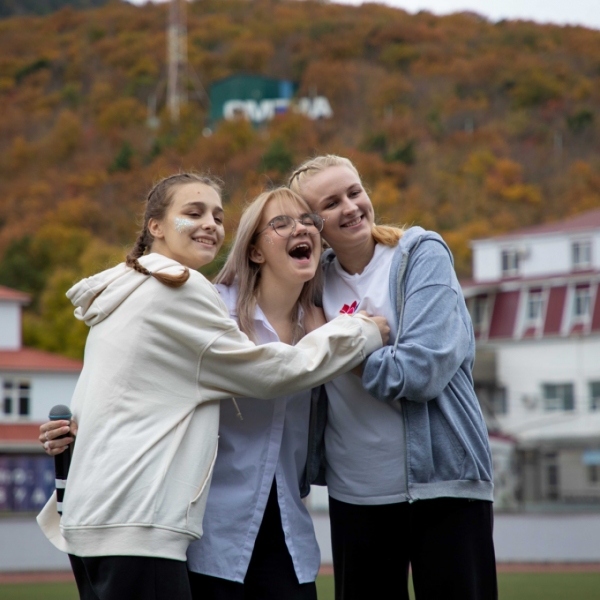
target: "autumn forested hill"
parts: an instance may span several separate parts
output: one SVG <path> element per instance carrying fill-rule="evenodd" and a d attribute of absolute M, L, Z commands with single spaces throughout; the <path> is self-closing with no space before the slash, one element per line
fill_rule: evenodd
<path fill-rule="evenodd" d="M 86 9 L 101 6 L 107 3 L 108 0 L 0 0 L 0 18 L 33 14 L 36 15 L 45 15 L 67 6 L 80 9 Z"/>
<path fill-rule="evenodd" d="M 209 169 L 225 178 L 231 231 L 241 204 L 270 182 L 282 182 L 292 165 L 317 152 L 336 152 L 352 157 L 363 174 L 381 218 L 386 222 L 413 223 L 439 230 L 452 246 L 461 275 L 470 273 L 468 241 L 600 206 L 600 31 L 522 22 L 491 23 L 471 13 L 437 17 L 425 12 L 414 15 L 378 4 L 353 7 L 318 2 L 259 0 L 202 0 L 189 5 L 189 62 L 205 86 L 236 72 L 256 73 L 298 81 L 300 94 L 314 92 L 329 97 L 335 118 L 313 123 L 296 114 L 280 117 L 265 128 L 253 128 L 245 122 L 222 123 L 210 138 L 202 136 L 208 106 L 192 101 L 178 126 L 172 126 L 164 113 L 165 39 L 166 4 L 139 6 L 113 1 L 102 8 L 85 11 L 64 9 L 44 17 L 18 17 L 0 20 L 0 283 L 33 293 L 35 300 L 26 317 L 26 343 L 76 356 L 81 353 L 85 332 L 75 321 L 63 293 L 75 279 L 122 258 L 124 247 L 133 241 L 141 202 L 153 179 L 181 168 Z M 147 97 L 158 89 L 161 97 L 159 130 L 146 127 Z"/>

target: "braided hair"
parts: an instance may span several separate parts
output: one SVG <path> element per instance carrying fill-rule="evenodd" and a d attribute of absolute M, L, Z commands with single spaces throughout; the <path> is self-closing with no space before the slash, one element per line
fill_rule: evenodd
<path fill-rule="evenodd" d="M 155 184 L 148 194 L 146 204 L 143 226 L 131 251 L 126 258 L 127 266 L 144 275 L 153 277 L 165 285 L 175 288 L 180 287 L 188 280 L 190 275 L 187 267 L 178 275 L 171 275 L 151 272 L 140 264 L 138 260 L 146 251 L 151 249 L 154 239 L 147 226 L 151 218 L 160 221 L 164 219 L 173 199 L 175 188 L 182 185 L 200 183 L 211 187 L 221 195 L 221 187 L 219 182 L 211 177 L 193 172 L 186 172 L 173 175 L 162 179 Z"/>

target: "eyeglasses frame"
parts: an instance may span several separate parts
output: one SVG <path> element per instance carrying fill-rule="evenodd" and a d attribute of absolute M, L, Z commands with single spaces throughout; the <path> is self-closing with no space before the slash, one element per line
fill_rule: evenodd
<path fill-rule="evenodd" d="M 291 237 L 296 233 L 296 222 L 302 222 L 302 219 L 294 219 L 288 215 L 279 215 L 274 217 L 272 221 L 262 230 L 256 233 L 256 236 L 258 236 L 264 232 L 270 227 L 272 227 L 274 232 L 280 237 L 284 239 Z M 287 236 L 283 236 L 279 233 L 277 231 L 274 226 L 274 222 L 281 217 L 292 219 L 293 223 L 292 228 L 292 232 Z M 324 223 L 325 219 L 321 215 L 317 213 L 305 213 L 303 217 L 315 215 L 321 220 L 321 226 L 316 233 L 321 233 L 324 227 Z M 315 235 L 310 233 L 307 235 Z"/>

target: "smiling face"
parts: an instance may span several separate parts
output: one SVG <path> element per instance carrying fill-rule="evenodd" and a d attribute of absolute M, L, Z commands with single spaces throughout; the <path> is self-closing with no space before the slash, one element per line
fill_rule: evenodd
<path fill-rule="evenodd" d="M 294 234 L 288 237 L 282 237 L 276 233 L 273 227 L 268 225 L 278 216 L 285 215 L 300 220 L 307 210 L 291 199 L 270 200 L 264 207 L 257 231 L 262 232 L 257 235 L 250 252 L 250 259 L 261 266 L 262 277 L 275 277 L 284 285 L 286 281 L 292 284 L 305 283 L 313 278 L 319 264 L 321 249 L 321 238 L 319 234 L 310 235 L 307 228 L 301 222 L 296 222 L 296 230 Z"/>
<path fill-rule="evenodd" d="M 372 230 L 374 222 L 374 213 L 372 204 L 361 183 L 359 176 L 351 169 L 345 166 L 332 166 L 310 177 L 302 186 L 302 195 L 309 204 L 312 210 L 320 214 L 325 221 L 322 235 L 336 253 L 349 250 L 372 243 Z"/>
<path fill-rule="evenodd" d="M 224 238 L 223 218 L 224 214 L 220 196 L 214 188 L 201 183 L 188 183 L 175 187 L 172 200 L 164 218 L 160 221 L 151 218 L 148 224 L 149 231 L 153 237 L 152 251 L 162 254 L 194 270 L 212 262 L 220 249 Z"/>

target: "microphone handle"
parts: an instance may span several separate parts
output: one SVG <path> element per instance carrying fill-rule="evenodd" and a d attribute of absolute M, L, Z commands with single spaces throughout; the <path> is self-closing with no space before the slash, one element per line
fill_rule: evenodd
<path fill-rule="evenodd" d="M 71 458 L 71 448 L 70 444 L 61 454 L 55 455 L 54 459 L 55 465 L 55 483 L 57 494 L 57 509 L 59 514 L 62 515 L 62 506 Z M 54 439 L 61 439 L 66 437 L 69 435 L 67 434 Z"/>

